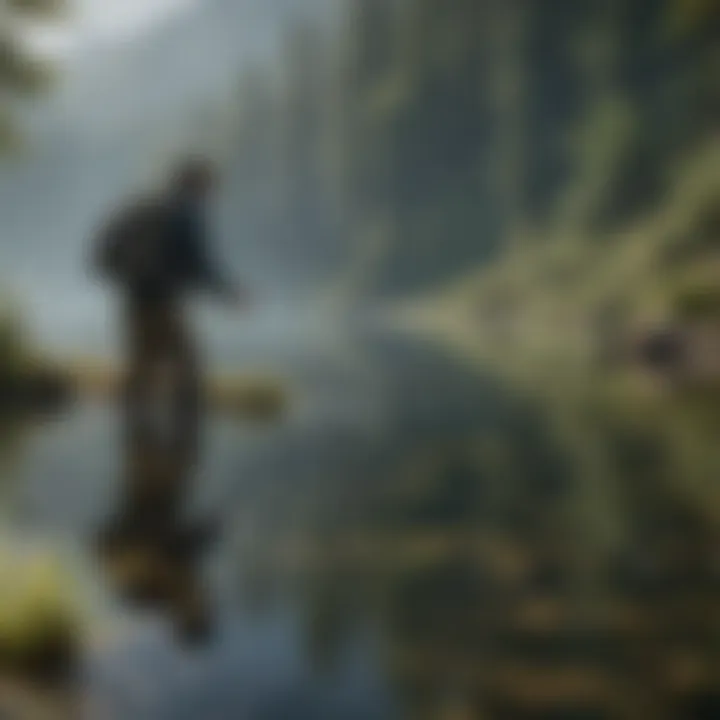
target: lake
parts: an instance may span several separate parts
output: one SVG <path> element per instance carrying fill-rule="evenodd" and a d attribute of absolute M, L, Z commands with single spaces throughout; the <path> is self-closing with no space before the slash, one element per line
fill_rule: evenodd
<path fill-rule="evenodd" d="M 158 459 L 131 450 L 115 409 L 88 402 L 51 421 L 6 428 L 2 450 L 2 538 L 16 552 L 50 552 L 61 558 L 84 616 L 83 658 L 70 687 L 83 717 L 124 720 L 360 720 L 500 718 L 718 717 L 720 711 L 720 534 L 703 476 L 712 476 L 713 443 L 688 453 L 661 422 L 633 413 L 614 415 L 589 395 L 535 393 L 487 368 L 468 367 L 418 340 L 374 336 L 268 360 L 290 387 L 290 408 L 282 421 L 264 426 L 221 417 L 206 420 L 198 467 L 190 466 L 181 453 Z"/>

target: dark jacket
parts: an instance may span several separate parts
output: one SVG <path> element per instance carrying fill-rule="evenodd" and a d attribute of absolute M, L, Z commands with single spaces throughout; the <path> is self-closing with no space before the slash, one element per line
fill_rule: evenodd
<path fill-rule="evenodd" d="M 171 199 L 146 199 L 128 205 L 110 221 L 100 236 L 96 253 L 95 265 L 104 277 L 112 281 L 133 299 L 147 301 L 175 299 L 191 292 L 207 290 L 220 294 L 230 293 L 231 286 L 211 256 L 204 217 L 201 208 Z"/>

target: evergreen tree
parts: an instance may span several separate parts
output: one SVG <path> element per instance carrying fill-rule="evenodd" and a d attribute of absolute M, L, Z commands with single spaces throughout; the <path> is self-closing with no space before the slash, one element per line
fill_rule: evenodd
<path fill-rule="evenodd" d="M 409 294 L 450 283 L 482 265 L 492 265 L 508 253 L 565 242 L 581 254 L 590 241 L 609 244 L 619 229 L 657 210 L 676 176 L 679 162 L 713 135 L 720 99 L 716 77 L 720 15 L 715 2 L 703 0 L 543 0 L 347 0 L 346 21 L 334 43 L 326 43 L 317 31 L 305 26 L 289 37 L 282 85 L 276 100 L 282 149 L 275 196 L 284 198 L 291 232 L 316 235 L 326 251 L 334 242 L 346 248 L 335 257 L 356 257 L 365 274 L 364 293 Z M 338 215 L 329 226 L 321 220 L 332 212 Z"/>
<path fill-rule="evenodd" d="M 62 10 L 64 5 L 63 0 L 0 0 L 0 147 L 11 142 L 15 135 L 15 123 L 13 117 L 13 110 L 19 98 L 44 88 L 49 78 L 48 66 L 36 58 L 27 47 L 23 37 L 23 28 L 26 23 L 57 16 Z"/>

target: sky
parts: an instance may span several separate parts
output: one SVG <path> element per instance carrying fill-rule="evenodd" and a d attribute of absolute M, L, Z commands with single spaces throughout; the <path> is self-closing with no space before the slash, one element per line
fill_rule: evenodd
<path fill-rule="evenodd" d="M 55 55 L 68 55 L 99 42 L 117 41 L 141 33 L 171 15 L 196 2 L 196 0 L 70 0 L 70 16 L 65 20 L 46 25 L 32 32 L 33 43 L 44 52 Z"/>

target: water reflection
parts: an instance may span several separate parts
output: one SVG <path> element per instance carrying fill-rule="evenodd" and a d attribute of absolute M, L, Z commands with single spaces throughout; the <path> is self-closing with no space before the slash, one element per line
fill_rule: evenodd
<path fill-rule="evenodd" d="M 202 562 L 217 534 L 217 524 L 211 519 L 192 519 L 188 517 L 188 499 L 197 462 L 197 437 L 188 438 L 184 431 L 179 435 L 172 429 L 168 436 L 146 430 L 139 432 L 129 412 L 126 417 L 123 470 L 117 508 L 100 533 L 97 545 L 99 558 L 117 594 L 134 607 L 156 611 L 172 620 L 179 642 L 192 646 L 206 643 L 212 638 L 214 625 L 212 603 L 202 577 Z"/>
<path fill-rule="evenodd" d="M 560 718 L 720 718 L 720 531 L 714 499 L 718 464 L 716 399 L 665 396 L 645 403 L 627 393 L 619 406 L 599 385 L 537 394 L 496 374 L 471 372 L 424 348 L 389 342 L 367 350 L 377 373 L 363 375 L 360 392 L 350 372 L 327 392 L 328 371 L 299 376 L 304 392 L 328 403 L 250 438 L 246 429 L 224 418 L 211 418 L 203 483 L 196 483 L 194 460 L 167 437 L 126 434 L 118 493 L 94 549 L 121 604 L 119 615 L 132 621 L 146 613 L 172 621 L 179 642 L 168 642 L 163 628 L 138 623 L 136 636 L 117 639 L 115 652 L 92 655 L 96 671 L 111 686 L 106 704 L 117 717 L 295 719 L 414 720 Z M 109 478 L 112 456 L 83 470 L 82 458 L 103 453 L 102 436 L 108 430 L 92 415 L 78 418 L 62 453 L 53 443 L 29 481 L 39 497 L 52 494 L 60 467 L 71 510 L 49 501 L 32 505 L 38 525 L 58 524 L 79 536 L 87 521 L 95 531 L 106 508 L 100 477 Z M 219 530 L 216 518 L 196 520 L 199 506 L 216 508 L 222 516 L 222 542 L 212 543 Z M 146 667 L 151 669 L 153 698 L 141 696 Z M 337 421 L 363 413 L 357 424 Z M 367 432 L 368 422 L 377 423 L 383 432 Z M 206 583 L 204 558 L 213 561 Z"/>
<path fill-rule="evenodd" d="M 558 718 L 720 718 L 720 533 L 709 493 L 702 498 L 686 479 L 703 472 L 714 445 L 705 445 L 705 454 L 678 459 L 681 438 L 668 433 L 682 409 L 680 402 L 641 424 L 588 397 L 536 402 L 492 381 L 459 383 L 463 394 L 453 398 L 453 380 L 438 373 L 431 388 L 415 363 L 406 363 L 391 387 L 408 389 L 397 400 L 409 413 L 388 442 L 378 477 L 367 476 L 329 517 L 316 518 L 306 529 L 275 542 L 264 563 L 306 597 L 307 644 L 318 664 L 329 665 L 347 637 L 369 623 L 381 629 L 384 673 L 402 700 L 404 716 L 413 720 Z M 465 416 L 461 408 L 474 404 L 472 416 Z"/>

